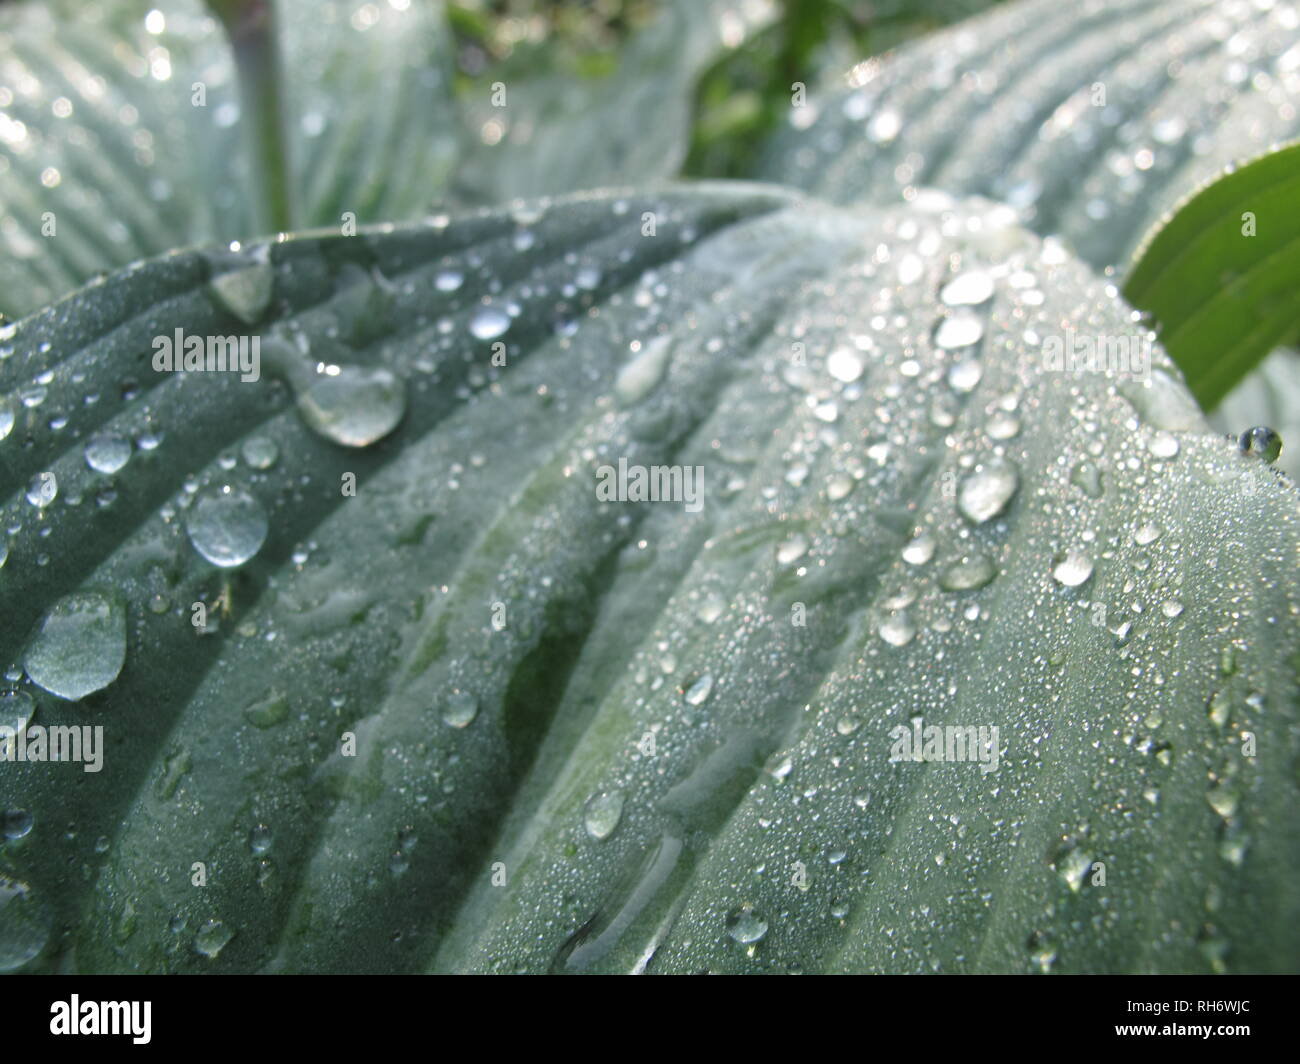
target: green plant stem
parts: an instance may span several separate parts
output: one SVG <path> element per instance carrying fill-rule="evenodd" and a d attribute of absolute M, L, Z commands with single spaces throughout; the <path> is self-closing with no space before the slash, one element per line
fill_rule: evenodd
<path fill-rule="evenodd" d="M 267 231 L 287 231 L 294 228 L 295 222 L 291 192 L 284 91 L 274 5 L 268 0 L 209 0 L 209 6 L 223 23 L 232 48 L 238 73 L 241 105 L 251 152 L 255 186 L 262 191 L 258 208 L 259 224 Z"/>

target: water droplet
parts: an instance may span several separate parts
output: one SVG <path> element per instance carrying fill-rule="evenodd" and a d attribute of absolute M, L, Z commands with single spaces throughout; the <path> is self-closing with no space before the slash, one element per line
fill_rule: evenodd
<path fill-rule="evenodd" d="M 1071 482 L 1090 498 L 1096 499 L 1102 497 L 1103 489 L 1100 471 L 1094 464 L 1087 462 L 1081 462 L 1074 469 L 1071 476 Z"/>
<path fill-rule="evenodd" d="M 84 456 L 88 466 L 93 470 L 105 474 L 114 474 L 124 467 L 132 456 L 132 446 L 129 440 L 113 436 L 96 436 L 87 442 L 84 449 Z"/>
<path fill-rule="evenodd" d="M 1073 848 L 1056 862 L 1056 869 L 1072 892 L 1078 893 L 1081 888 L 1088 873 L 1092 867 L 1093 860 L 1077 848 Z"/>
<path fill-rule="evenodd" d="M 16 737 L 25 731 L 35 711 L 35 702 L 25 691 L 0 692 L 0 728 L 9 728 Z M 0 759 L 4 759 L 11 755 L 8 748 L 12 740 L 0 737 Z"/>
<path fill-rule="evenodd" d="M 958 493 L 958 508 L 963 515 L 974 524 L 984 523 L 1002 513 L 1019 487 L 1018 469 L 1010 462 L 1003 460 L 993 460 L 979 467 L 962 481 Z"/>
<path fill-rule="evenodd" d="M 1231 820 L 1237 809 L 1238 799 L 1235 791 L 1225 783 L 1220 782 L 1211 787 L 1207 794 L 1207 801 L 1217 814 L 1225 820 Z"/>
<path fill-rule="evenodd" d="M 60 599 L 45 616 L 39 632 L 27 650 L 23 664 L 31 680 L 57 697 L 75 701 L 106 687 L 118 677 L 125 659 L 126 643 L 126 614 L 121 602 L 96 592 L 77 592 Z"/>
<path fill-rule="evenodd" d="M 387 369 L 344 366 L 335 374 L 313 375 L 312 383 L 298 394 L 297 405 L 308 426 L 327 439 L 348 447 L 365 447 L 388 435 L 402 419 L 406 409 L 406 388 L 402 381 Z"/>
<path fill-rule="evenodd" d="M 510 328 L 511 319 L 504 311 L 494 306 L 485 306 L 480 308 L 474 313 L 469 322 L 469 330 L 475 338 L 485 341 L 495 339 L 503 334 Z"/>
<path fill-rule="evenodd" d="M 1141 546 L 1146 546 L 1158 539 L 1160 535 L 1160 531 L 1159 527 L 1151 523 L 1145 523 L 1134 531 L 1133 538 L 1135 543 Z"/>
<path fill-rule="evenodd" d="M 879 635 L 886 643 L 898 647 L 906 646 L 914 637 L 916 630 L 906 611 L 898 611 L 881 623 L 879 627 Z"/>
<path fill-rule="evenodd" d="M 10 433 L 15 423 L 15 411 L 11 401 L 8 398 L 0 399 L 0 440 L 4 440 Z"/>
<path fill-rule="evenodd" d="M 198 931 L 193 942 L 194 949 L 200 954 L 210 959 L 215 959 L 225 947 L 234 937 L 234 932 L 229 929 L 219 920 L 208 920 Z"/>
<path fill-rule="evenodd" d="M 712 692 L 714 681 L 711 674 L 706 673 L 693 681 L 684 689 L 683 700 L 690 705 L 697 706 L 705 702 Z"/>
<path fill-rule="evenodd" d="M 985 429 L 991 439 L 998 441 L 1013 439 L 1021 430 L 1021 421 L 1009 412 L 999 410 L 990 415 L 986 423 Z"/>
<path fill-rule="evenodd" d="M 1148 446 L 1150 453 L 1157 458 L 1166 459 L 1173 458 L 1179 453 L 1180 447 L 1177 438 L 1166 432 L 1160 432 L 1153 437 Z"/>
<path fill-rule="evenodd" d="M 277 444 L 267 437 L 255 436 L 244 441 L 241 450 L 244 461 L 251 469 L 264 470 L 271 468 L 279 458 L 279 449 Z"/>
<path fill-rule="evenodd" d="M 33 476 L 29 482 L 26 497 L 29 503 L 41 509 L 46 508 L 54 502 L 58 495 L 59 488 L 57 478 L 54 473 L 46 471 Z"/>
<path fill-rule="evenodd" d="M 207 492 L 195 502 L 187 517 L 186 528 L 190 541 L 198 553 L 210 563 L 223 568 L 241 566 L 254 557 L 265 541 L 269 528 L 266 514 L 260 503 L 246 492 L 225 487 L 220 490 Z"/>
<path fill-rule="evenodd" d="M 274 271 L 268 259 L 243 268 L 230 271 L 213 278 L 208 284 L 207 291 L 214 304 L 250 326 L 260 321 L 271 301 L 274 284 Z"/>
<path fill-rule="evenodd" d="M 847 347 L 840 347 L 835 349 L 827 359 L 827 370 L 834 379 L 846 383 L 852 383 L 860 378 L 864 370 L 864 364 L 860 356 L 853 350 Z"/>
<path fill-rule="evenodd" d="M 1173 619 L 1181 615 L 1184 608 L 1181 602 L 1177 600 L 1171 599 L 1164 602 L 1161 607 L 1161 611 L 1166 618 Z"/>
<path fill-rule="evenodd" d="M 951 366 L 946 376 L 949 386 L 956 392 L 964 394 L 973 390 L 978 384 L 983 374 L 983 368 L 979 361 L 972 359 L 965 359 Z"/>
<path fill-rule="evenodd" d="M 1212 723 L 1219 729 L 1225 728 L 1230 721 L 1232 701 L 1231 697 L 1226 689 L 1220 689 L 1212 694 L 1207 703 L 1207 715 Z"/>
<path fill-rule="evenodd" d="M 0 972 L 9 972 L 18 969 L 39 955 L 48 940 L 50 923 L 47 915 L 33 898 L 27 884 L 0 875 Z"/>
<path fill-rule="evenodd" d="M 454 292 L 460 288 L 464 279 L 463 273 L 455 269 L 448 268 L 439 271 L 435 276 L 435 286 L 438 291 L 445 292 Z"/>
<path fill-rule="evenodd" d="M 584 825 L 587 832 L 594 840 L 601 841 L 609 837 L 616 829 L 620 821 L 624 805 L 624 798 L 620 791 L 611 791 L 594 795 L 588 802 L 584 814 Z"/>
<path fill-rule="evenodd" d="M 260 855 L 269 852 L 273 843 L 273 834 L 270 828 L 264 824 L 259 824 L 250 831 L 249 838 L 249 846 L 253 854 Z"/>
<path fill-rule="evenodd" d="M 804 535 L 797 533 L 778 545 L 776 552 L 776 559 L 778 564 L 785 565 L 792 563 L 800 558 L 808 551 L 808 541 Z"/>
<path fill-rule="evenodd" d="M 0 817 L 0 835 L 9 840 L 18 840 L 29 834 L 33 825 L 33 816 L 28 810 L 16 809 L 6 809 Z"/>
<path fill-rule="evenodd" d="M 736 942 L 746 945 L 759 942 L 767 932 L 769 924 L 755 912 L 750 905 L 747 904 L 733 911 L 726 917 L 726 927 L 728 935 Z"/>
<path fill-rule="evenodd" d="M 1070 551 L 1058 560 L 1052 571 L 1053 578 L 1064 586 L 1071 587 L 1079 586 L 1086 582 L 1092 575 L 1094 570 L 1094 563 L 1089 557 L 1078 551 Z"/>
<path fill-rule="evenodd" d="M 941 319 L 936 326 L 933 337 L 934 346 L 945 349 L 954 349 L 974 345 L 984 336 L 984 321 L 980 316 L 969 312 L 956 312 Z"/>
<path fill-rule="evenodd" d="M 447 698 L 442 711 L 442 718 L 445 723 L 455 728 L 465 728 L 475 719 L 479 708 L 477 699 L 467 692 L 459 691 L 454 691 Z"/>
<path fill-rule="evenodd" d="M 980 552 L 962 557 L 945 569 L 939 579 L 939 586 L 946 591 L 960 591 L 975 590 L 986 586 L 995 578 L 997 571 L 995 566 L 989 558 Z"/>
<path fill-rule="evenodd" d="M 615 394 L 622 404 L 629 405 L 640 401 L 652 392 L 662 379 L 669 363 L 672 347 L 670 335 L 660 335 L 649 340 L 638 354 L 620 369 L 615 384 Z"/>
<path fill-rule="evenodd" d="M 923 532 L 916 535 L 903 547 L 902 554 L 903 560 L 909 564 L 918 566 L 928 563 L 933 556 L 936 548 L 936 540 L 931 534 Z"/>
<path fill-rule="evenodd" d="M 1267 463 L 1274 463 L 1282 452 L 1282 441 L 1280 435 L 1272 429 L 1267 427 L 1255 427 L 1244 432 L 1239 439 L 1239 447 L 1244 452 L 1258 457 Z"/>
<path fill-rule="evenodd" d="M 950 306 L 966 305 L 971 306 L 983 304 L 991 298 L 994 292 L 994 280 L 988 272 L 981 270 L 972 270 L 957 275 L 943 287 L 940 293 L 941 301 Z"/>

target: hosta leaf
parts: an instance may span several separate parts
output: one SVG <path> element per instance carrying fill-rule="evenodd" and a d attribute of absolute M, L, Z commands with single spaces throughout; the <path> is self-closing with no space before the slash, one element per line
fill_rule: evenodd
<path fill-rule="evenodd" d="M 888 200 L 927 184 L 960 194 L 984 194 L 1013 204 L 1035 231 L 1063 235 L 1080 256 L 1097 267 L 1124 264 L 1151 223 L 1226 166 L 1300 134 L 1294 99 L 1300 88 L 1300 14 L 1292 4 L 1249 5 L 1229 0 L 1096 0 L 1079 4 L 1018 0 L 853 68 L 849 86 L 790 112 L 791 128 L 772 140 L 762 175 L 847 203 L 858 199 Z"/>
<path fill-rule="evenodd" d="M 1300 323 L 1300 222 L 1294 207 L 1300 200 L 1300 145 L 1292 145 L 1234 169 L 1193 196 L 1153 231 L 1139 251 L 1125 284 L 1125 298 L 1152 315 L 1162 343 L 1177 360 L 1190 389 L 1205 408 L 1211 408 L 1278 342 L 1294 335 Z"/>
<path fill-rule="evenodd" d="M 93 609 L 98 641 L 120 602 L 128 641 L 120 676 L 76 703 L 12 676 L 41 725 L 103 723 L 103 772 L 30 762 L 3 766 L 0 801 L 22 827 L 0 857 L 10 921 L 0 924 L 0 957 L 89 970 L 270 971 L 522 970 L 783 971 L 1294 969 L 1296 955 L 1296 732 L 1300 514 L 1292 485 L 1211 432 L 1158 350 L 1148 380 L 1051 372 L 1043 347 L 1060 330 L 1121 333 L 1137 326 L 1087 268 L 1010 224 L 1006 209 L 927 198 L 889 211 L 818 206 L 765 186 L 706 186 L 654 193 L 596 194 L 343 237 L 307 235 L 231 256 L 182 251 L 118 274 L 7 330 L 2 387 L 17 419 L 1 446 L 9 536 L 0 631 L 5 662 L 28 660 L 65 596 Z M 226 334 L 238 328 L 251 317 L 264 349 L 264 380 L 151 371 L 156 336 Z M 998 763 L 891 763 L 892 729 L 923 724 L 999 727 Z M 596 483 L 618 464 L 703 469 L 700 502 L 603 502 Z M 267 270 L 271 299 L 232 298 L 231 271 Z M 98 685 L 93 644 L 66 663 Z M 205 562 L 218 548 L 251 561 L 229 569 Z M 125 466 L 102 437 L 136 441 Z M 44 646 L 43 683 L 61 666 Z"/>
<path fill-rule="evenodd" d="M 245 134 L 250 118 L 225 32 L 200 0 L 166 0 L 150 7 L 118 0 L 90 4 L 60 1 L 50 4 L 19 2 L 0 7 L 0 210 L 0 310 L 12 316 L 35 310 L 95 274 L 182 244 L 247 238 L 283 227 L 268 212 L 269 190 L 258 183 Z M 273 5 L 281 41 L 285 133 L 292 170 L 290 225 L 336 225 L 345 209 L 364 222 L 417 215 L 440 187 L 455 157 L 455 117 L 449 101 L 448 39 L 438 4 L 391 5 L 279 0 Z"/>
<path fill-rule="evenodd" d="M 615 71 L 602 77 L 580 77 L 549 71 L 513 76 L 509 70 L 490 72 L 465 98 L 466 147 L 453 192 L 460 201 L 471 203 L 503 203 L 511 199 L 674 176 L 683 161 L 690 138 L 691 105 L 695 82 L 702 69 L 726 50 L 740 46 L 750 32 L 771 22 L 775 6 L 770 0 L 670 0 L 658 17 L 620 49 Z"/>

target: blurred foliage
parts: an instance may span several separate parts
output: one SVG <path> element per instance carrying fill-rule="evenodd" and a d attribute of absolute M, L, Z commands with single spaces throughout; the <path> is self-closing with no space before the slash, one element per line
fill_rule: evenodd
<path fill-rule="evenodd" d="M 694 130 L 685 172 L 690 176 L 746 177 L 752 168 L 753 154 L 764 136 L 787 118 L 794 84 L 802 83 L 809 89 L 838 76 L 868 55 L 876 54 L 992 5 L 989 0 L 776 0 L 781 12 L 778 20 L 717 60 L 701 79 L 696 94 Z M 457 71 L 462 91 L 482 77 L 524 76 L 546 68 L 578 76 L 600 77 L 613 72 L 624 40 L 656 17 L 664 0 L 453 0 L 447 7 L 457 43 Z"/>

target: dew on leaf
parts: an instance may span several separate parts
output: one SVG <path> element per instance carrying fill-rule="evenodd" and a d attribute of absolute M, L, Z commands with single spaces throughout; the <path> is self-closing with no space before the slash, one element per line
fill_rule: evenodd
<path fill-rule="evenodd" d="M 189 511 L 186 522 L 186 531 L 195 550 L 205 559 L 217 567 L 228 568 L 243 565 L 256 555 L 265 541 L 269 528 L 267 516 L 261 504 L 248 492 L 227 487 L 202 494 Z"/>
<path fill-rule="evenodd" d="M 342 366 L 334 373 L 313 375 L 310 383 L 298 392 L 297 405 L 307 425 L 327 440 L 349 447 L 366 447 L 391 433 L 405 414 L 407 402 L 405 383 L 387 369 L 350 366 Z"/>
<path fill-rule="evenodd" d="M 975 524 L 985 523 L 1003 512 L 1019 487 L 1019 474 L 1015 465 L 1005 460 L 993 460 L 979 467 L 963 479 L 958 490 L 958 508 L 965 518 Z"/>
<path fill-rule="evenodd" d="M 126 643 L 126 614 L 120 601 L 97 592 L 85 591 L 71 594 L 57 601 L 45 616 L 39 631 L 26 652 L 23 663 L 28 675 L 37 685 L 61 698 L 74 701 L 106 687 L 117 678 L 125 661 Z"/>
<path fill-rule="evenodd" d="M 590 837 L 598 841 L 602 841 L 612 835 L 620 821 L 624 805 L 624 798 L 621 792 L 611 791 L 594 795 L 587 803 L 584 813 L 584 827 Z"/>

